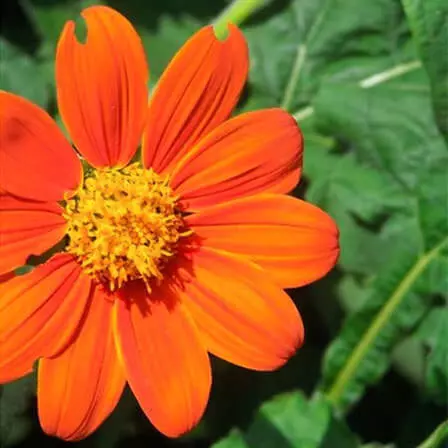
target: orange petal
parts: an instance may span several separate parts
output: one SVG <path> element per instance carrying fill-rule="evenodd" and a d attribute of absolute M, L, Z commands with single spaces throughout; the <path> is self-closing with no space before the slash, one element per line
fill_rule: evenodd
<path fill-rule="evenodd" d="M 124 372 L 118 360 L 112 333 L 112 319 L 113 299 L 100 287 L 96 287 L 90 304 L 77 336 L 64 352 L 52 359 L 41 359 L 39 363 L 38 378 L 38 410 L 41 426 L 46 433 L 71 441 L 83 439 L 93 432 L 107 417 L 113 410 L 118 402 L 125 385 Z"/>
<path fill-rule="evenodd" d="M 1 195 L 0 200 L 0 274 L 10 271 L 25 264 L 28 257 L 33 254 L 40 254 L 53 246 L 64 237 L 66 220 L 62 217 L 62 208 L 55 203 L 50 203 L 26 201 L 7 195 Z"/>
<path fill-rule="evenodd" d="M 262 192 L 286 193 L 296 185 L 300 176 L 302 160 L 302 135 L 293 118 L 282 109 L 267 109 L 243 114 L 224 123 L 212 132 L 181 160 L 172 174 L 172 186 L 181 197 L 189 210 L 196 210 L 225 201 Z"/>
<path fill-rule="evenodd" d="M 264 194 L 229 202 L 205 209 L 197 214 L 190 215 L 186 219 L 188 224 L 203 241 L 204 245 L 242 255 L 252 260 L 271 274 L 281 287 L 295 287 L 304 285 L 323 277 L 335 264 L 339 255 L 338 230 L 333 220 L 325 213 L 317 207 L 301 200 L 281 195 Z"/>
<path fill-rule="evenodd" d="M 291 299 L 257 266 L 235 255 L 222 253 L 203 247 L 193 257 L 194 278 L 189 282 L 185 282 L 184 289 L 179 292 L 182 301 L 187 307 L 201 332 L 203 341 L 210 352 L 219 357 L 240 366 L 257 370 L 272 370 L 281 366 L 292 356 L 303 341 L 304 335 L 303 325 L 299 314 Z"/>
<path fill-rule="evenodd" d="M 170 171 L 171 167 L 202 137 L 228 118 L 237 103 L 247 77 L 248 67 L 248 52 L 245 38 L 238 28 L 231 24 L 228 36 L 224 42 L 217 39 L 211 26 L 204 27 L 192 37 L 181 49 L 174 58 L 160 79 L 155 92 L 151 99 L 143 146 L 143 162 L 146 168 L 152 167 L 158 172 Z"/>
<path fill-rule="evenodd" d="M 56 201 L 64 199 L 64 193 L 74 191 L 79 185 L 82 175 L 82 166 L 77 156 L 51 117 L 42 109 L 25 99 L 0 90 L 0 190 L 29 199 L 45 201 Z"/>
<path fill-rule="evenodd" d="M 26 374 L 32 370 L 33 363 L 41 356 L 54 356 L 68 344 L 79 324 L 89 298 L 91 281 L 82 272 L 80 267 L 69 254 L 57 254 L 46 263 L 37 267 L 28 274 L 16 277 L 0 285 L 0 383 L 10 381 Z"/>
<path fill-rule="evenodd" d="M 211 374 L 208 356 L 200 341 L 194 325 L 189 319 L 183 308 L 166 288 L 153 291 L 154 299 L 150 299 L 142 285 L 134 285 L 126 293 L 122 300 L 116 302 L 116 319 L 115 335 L 121 358 L 124 364 L 128 382 L 144 412 L 158 430 L 170 437 L 177 437 L 193 428 L 201 417 L 207 404 L 211 383 Z"/>
<path fill-rule="evenodd" d="M 110 8 L 103 6 L 92 6 L 81 13 L 87 25 L 87 38 L 85 43 L 78 42 L 75 33 L 75 24 L 71 21 L 66 23 L 58 44 L 56 58 L 56 77 L 58 104 L 62 118 L 77 148 L 90 164 L 96 167 L 115 166 L 123 166 L 128 163 L 137 150 L 146 117 L 148 92 L 147 88 L 148 72 L 144 51 L 141 41 L 133 27 L 122 15 Z"/>

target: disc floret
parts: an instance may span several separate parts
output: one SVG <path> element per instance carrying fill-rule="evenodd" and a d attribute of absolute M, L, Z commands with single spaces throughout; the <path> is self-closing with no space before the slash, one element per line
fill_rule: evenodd
<path fill-rule="evenodd" d="M 99 282 L 106 284 L 111 291 L 118 289 L 128 281 L 142 279 L 150 290 L 150 280 L 155 279 L 160 281 L 163 277 L 163 269 L 169 259 L 175 255 L 180 238 L 191 233 L 185 228 L 177 198 L 168 184 L 170 179 L 161 177 L 151 169 L 147 170 L 142 168 L 137 164 L 133 164 L 120 170 L 116 169 L 95 170 L 92 175 L 85 180 L 83 186 L 74 197 L 66 200 L 64 216 L 67 220 L 69 242 L 66 250 L 77 258 L 85 272 Z"/>

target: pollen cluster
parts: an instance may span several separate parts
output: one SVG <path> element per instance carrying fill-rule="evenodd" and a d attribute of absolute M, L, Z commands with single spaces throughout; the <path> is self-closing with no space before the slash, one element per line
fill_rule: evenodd
<path fill-rule="evenodd" d="M 120 288 L 126 281 L 142 279 L 150 291 L 150 280 L 163 278 L 163 268 L 169 258 L 174 255 L 180 238 L 191 233 L 185 230 L 181 213 L 177 205 L 177 198 L 168 184 L 168 179 L 160 176 L 152 170 L 143 169 L 137 164 L 133 164 L 123 169 L 96 170 L 91 177 L 87 178 L 76 196 L 66 201 L 64 216 L 67 220 L 69 241 L 67 251 L 73 254 L 78 260 L 85 272 L 99 282 L 105 284 L 113 291 Z"/>

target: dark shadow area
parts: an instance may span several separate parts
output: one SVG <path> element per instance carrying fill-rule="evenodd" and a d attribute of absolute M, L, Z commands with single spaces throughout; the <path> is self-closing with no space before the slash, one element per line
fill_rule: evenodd
<path fill-rule="evenodd" d="M 36 30 L 34 29 L 32 21 L 18 0 L 3 0 L 0 5 L 0 37 L 6 40 L 13 45 L 21 49 L 30 55 L 35 54 L 40 44 L 40 37 Z"/>
<path fill-rule="evenodd" d="M 408 416 L 412 413 L 414 408 L 418 406 L 419 396 L 414 386 L 407 382 L 399 375 L 391 369 L 385 376 L 380 383 L 372 387 L 368 388 L 362 399 L 353 407 L 348 415 L 348 423 L 353 430 L 361 435 L 362 439 L 366 442 L 376 441 L 386 443 L 393 441 L 397 441 L 403 428 L 406 428 Z M 419 439 L 413 439 L 414 445 L 398 445 L 400 448 L 416 446 Z"/>
<path fill-rule="evenodd" d="M 167 15 L 176 20 L 186 16 L 190 16 L 195 18 L 202 22 L 207 22 L 219 15 L 222 10 L 228 3 L 224 0 L 218 0 L 214 1 L 204 0 L 187 1 L 181 0 L 167 0 L 154 2 L 150 2 L 146 0 L 107 0 L 108 5 L 118 10 L 122 13 L 135 25 L 145 27 L 153 31 L 157 29 L 160 18 Z"/>
<path fill-rule="evenodd" d="M 267 20 L 271 17 L 282 12 L 285 8 L 289 7 L 293 0 L 273 0 L 267 4 L 267 6 L 261 8 L 249 18 L 246 20 L 245 25 L 249 26 L 261 23 Z"/>

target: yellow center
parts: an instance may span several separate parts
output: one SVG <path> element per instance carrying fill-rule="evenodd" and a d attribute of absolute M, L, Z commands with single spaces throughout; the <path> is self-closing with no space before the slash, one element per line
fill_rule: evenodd
<path fill-rule="evenodd" d="M 137 164 L 133 164 L 121 170 L 111 169 L 94 171 L 93 175 L 85 180 L 84 185 L 75 197 L 66 201 L 64 216 L 67 220 L 69 241 L 67 250 L 77 258 L 86 273 L 98 281 L 107 284 L 112 291 L 118 289 L 127 281 L 141 279 L 150 291 L 150 279 L 163 279 L 162 270 L 168 259 L 175 254 L 179 239 L 192 233 L 185 230 L 181 213 L 177 205 L 177 198 L 168 184 L 168 179 L 161 177 L 153 171 L 143 169 Z"/>

